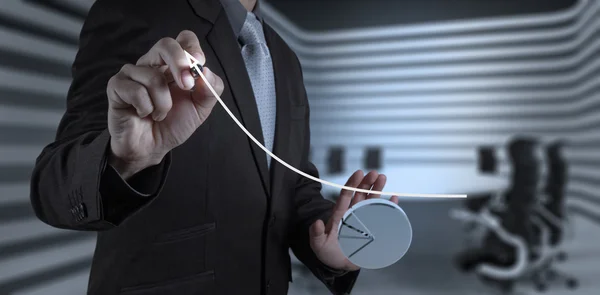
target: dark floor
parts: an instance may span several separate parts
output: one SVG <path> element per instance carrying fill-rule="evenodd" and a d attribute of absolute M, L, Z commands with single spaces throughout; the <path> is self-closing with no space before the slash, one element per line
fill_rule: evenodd
<path fill-rule="evenodd" d="M 483 284 L 473 276 L 465 275 L 457 271 L 452 264 L 453 255 L 461 249 L 463 239 L 458 236 L 460 232 L 459 224 L 447 218 L 447 210 L 452 206 L 451 203 L 408 204 L 403 206 L 411 217 L 415 231 L 415 239 L 410 251 L 400 262 L 381 270 L 363 270 L 355 287 L 353 294 L 399 295 L 477 295 L 496 294 L 493 290 Z M 574 291 L 567 290 L 562 283 L 554 283 L 544 295 L 597 295 L 600 287 L 600 229 L 598 225 L 585 219 L 575 217 L 575 236 L 568 246 L 569 259 L 560 265 L 559 269 L 580 279 L 580 287 Z M 290 295 L 319 294 L 328 294 L 322 285 L 312 277 L 297 277 L 291 286 Z M 518 294 L 538 294 L 531 285 L 521 284 L 518 288 Z M 436 223 L 433 217 L 427 218 L 418 216 L 435 216 Z M 425 210 L 430 214 L 421 215 Z"/>
<path fill-rule="evenodd" d="M 474 277 L 459 273 L 452 265 L 453 256 L 465 245 L 461 224 L 448 218 L 448 210 L 458 205 L 457 201 L 426 201 L 401 204 L 409 216 L 413 225 L 414 237 L 412 246 L 407 255 L 397 263 L 387 268 L 379 270 L 363 270 L 356 284 L 353 294 L 384 295 L 480 295 L 494 294 Z M 546 295 L 597 295 L 600 285 L 600 226 L 581 217 L 575 217 L 575 237 L 568 246 L 569 259 L 559 267 L 580 280 L 581 287 L 575 292 L 567 291 L 562 285 L 552 286 Z M 64 261 L 85 258 L 89 255 L 95 241 L 91 238 L 75 241 L 65 246 L 56 246 L 41 250 L 31 255 L 19 255 L 3 260 L 0 264 L 0 282 L 42 267 L 50 267 Z M 63 276 L 58 280 L 48 281 L 10 294 L 43 295 L 85 294 L 89 268 Z M 52 232 L 33 220 L 23 220 L 0 227 L 0 240 L 4 238 L 22 239 L 32 235 L 39 235 Z M 289 295 L 324 295 L 328 294 L 324 286 L 311 276 L 296 271 L 294 282 L 290 287 Z M 520 286 L 521 294 L 535 294 L 531 286 Z M 2 237 L 3 233 L 10 236 Z"/>

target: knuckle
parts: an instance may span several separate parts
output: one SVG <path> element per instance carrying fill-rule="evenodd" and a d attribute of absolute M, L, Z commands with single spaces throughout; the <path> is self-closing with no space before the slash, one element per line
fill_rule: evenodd
<path fill-rule="evenodd" d="M 167 84 L 167 80 L 165 76 L 162 73 L 156 72 L 149 78 L 149 84 L 153 86 L 160 86 L 165 85 Z"/>
<path fill-rule="evenodd" d="M 172 108 L 173 104 L 172 100 L 170 98 L 166 98 L 161 105 L 163 111 L 168 111 Z"/>
<path fill-rule="evenodd" d="M 164 48 L 168 48 L 174 42 L 176 42 L 173 38 L 169 37 L 162 37 L 157 43 L 158 47 Z"/>
<path fill-rule="evenodd" d="M 119 73 L 121 73 L 130 72 L 135 66 L 131 64 L 127 63 L 128 64 L 124 64 L 121 68 Z"/>
<path fill-rule="evenodd" d="M 215 87 L 216 85 L 216 76 L 213 72 L 209 70 L 206 75 L 207 81 L 211 86 Z"/>
<path fill-rule="evenodd" d="M 119 74 L 116 74 L 111 77 L 110 78 L 107 83 L 107 90 L 111 90 L 116 88 L 116 83 L 117 75 Z"/>
<path fill-rule="evenodd" d="M 172 107 L 172 103 L 171 99 L 164 98 L 162 99 L 160 104 L 156 104 L 156 107 L 155 107 L 157 111 L 165 113 L 169 111 L 170 111 L 171 107 Z"/>
<path fill-rule="evenodd" d="M 218 77 L 217 78 L 217 85 L 216 89 L 218 93 L 222 93 L 224 90 L 224 83 L 222 79 Z"/>
<path fill-rule="evenodd" d="M 141 102 L 142 100 L 148 96 L 148 94 L 146 88 L 140 85 L 134 85 L 136 86 L 131 86 L 130 93 L 132 97 L 135 101 Z"/>
<path fill-rule="evenodd" d="M 196 37 L 195 33 L 190 30 L 183 30 L 179 33 L 179 37 L 182 38 L 186 39 L 189 38 L 194 38 Z"/>
<path fill-rule="evenodd" d="M 111 91 L 117 91 L 122 90 L 119 88 L 122 88 L 122 84 L 121 81 L 123 80 L 123 76 L 121 73 L 117 73 L 110 78 L 107 83 L 107 91 L 113 92 Z"/>
<path fill-rule="evenodd" d="M 110 78 L 107 84 L 106 91 L 106 96 L 110 105 L 112 105 L 113 101 L 115 100 L 117 95 L 116 96 L 117 91 L 116 86 L 114 80 L 115 79 L 114 76 Z"/>

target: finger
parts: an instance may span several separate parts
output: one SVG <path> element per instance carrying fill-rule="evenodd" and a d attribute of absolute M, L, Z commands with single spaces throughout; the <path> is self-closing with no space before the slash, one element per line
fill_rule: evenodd
<path fill-rule="evenodd" d="M 197 36 L 194 32 L 188 30 L 184 30 L 177 36 L 176 41 L 180 44 L 183 49 L 189 53 L 202 65 L 206 64 L 205 56 L 200 44 L 199 40 Z"/>
<path fill-rule="evenodd" d="M 399 202 L 399 197 L 395 195 L 393 195 L 390 199 L 390 201 L 396 204 L 400 203 Z"/>
<path fill-rule="evenodd" d="M 198 38 L 195 33 L 189 30 L 184 30 L 177 36 L 176 40 L 180 45 L 183 49 L 193 56 L 201 65 L 205 65 L 206 61 L 204 53 L 202 49 Z M 187 80 L 191 79 L 194 80 L 194 85 L 191 90 L 196 86 L 194 77 L 192 75 L 189 71 L 189 64 L 188 69 L 182 72 L 182 78 Z M 187 60 L 189 62 L 195 62 Z"/>
<path fill-rule="evenodd" d="M 386 183 L 387 179 L 387 178 L 384 174 L 380 174 L 375 181 L 372 188 L 373 191 L 382 191 Z M 380 194 L 377 194 L 371 193 L 368 195 L 368 199 L 376 198 L 380 198 Z"/>
<path fill-rule="evenodd" d="M 160 70 L 155 68 L 126 65 L 121 70 L 122 74 L 134 81 L 143 85 L 147 90 L 151 98 L 154 109 L 152 113 L 152 118 L 156 121 L 161 121 L 165 118 L 172 107 L 172 101 L 171 94 L 168 87 L 168 81 L 164 74 Z"/>
<path fill-rule="evenodd" d="M 157 67 L 167 65 L 175 81 L 181 89 L 188 90 L 193 88 L 195 82 L 189 71 L 190 67 L 190 62 L 182 47 L 175 39 L 169 38 L 163 38 L 156 43 L 148 52 L 138 60 L 137 65 L 144 66 Z"/>
<path fill-rule="evenodd" d="M 326 241 L 325 226 L 322 220 L 318 219 L 320 220 L 315 221 L 310 227 L 309 231 L 311 247 L 319 249 Z"/>
<path fill-rule="evenodd" d="M 332 216 L 331 216 L 326 228 L 327 233 L 329 233 L 333 230 L 337 230 L 337 228 L 343 216 L 348 209 L 352 199 L 353 195 L 353 191 L 343 189 L 340 194 L 340 196 L 337 201 L 334 207 Z M 345 186 L 352 187 L 357 187 L 361 182 L 364 177 L 364 173 L 360 170 L 357 170 L 348 180 Z"/>
<path fill-rule="evenodd" d="M 158 70 L 163 73 L 163 75 L 166 79 L 168 83 L 168 84 L 175 83 L 176 83 L 175 79 L 171 73 L 167 65 L 164 65 L 160 67 L 157 67 Z"/>
<path fill-rule="evenodd" d="M 130 79 L 118 78 L 111 78 L 107 93 L 109 100 L 109 104 L 112 108 L 119 109 L 124 109 L 132 107 L 135 109 L 139 117 L 143 118 L 155 111 L 149 94 L 144 86 Z"/>
<path fill-rule="evenodd" d="M 218 95 L 221 95 L 224 89 L 224 85 L 222 79 L 213 72 L 208 67 L 204 67 L 202 72 L 206 79 Z M 194 89 L 194 95 L 199 95 L 199 97 L 207 97 L 214 98 L 213 94 L 203 80 L 197 83 Z M 213 99 L 213 103 L 215 102 Z"/>
<path fill-rule="evenodd" d="M 364 177 L 358 188 L 363 189 L 369 190 L 377 179 L 379 174 L 375 171 L 371 171 Z M 365 199 L 368 193 L 356 192 L 353 199 L 352 200 L 351 206 Z"/>
<path fill-rule="evenodd" d="M 207 118 L 216 104 L 217 100 L 215 97 L 203 81 L 197 83 L 197 86 L 191 96 L 194 104 L 198 113 L 199 117 L 203 120 Z M 220 95 L 223 91 L 224 87 L 223 85 L 223 81 L 207 67 L 203 67 L 203 74 L 216 92 Z"/>

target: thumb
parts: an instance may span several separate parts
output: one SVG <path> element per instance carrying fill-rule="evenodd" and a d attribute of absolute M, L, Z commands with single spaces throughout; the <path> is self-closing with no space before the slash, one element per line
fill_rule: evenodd
<path fill-rule="evenodd" d="M 319 219 L 313 223 L 309 230 L 311 247 L 312 245 L 313 249 L 315 248 L 320 248 L 324 243 L 325 245 L 326 237 L 327 237 L 325 233 L 325 226 L 322 220 Z"/>
<path fill-rule="evenodd" d="M 192 92 L 192 98 L 195 103 L 197 108 L 209 111 L 210 112 L 217 102 L 217 100 L 213 93 L 202 79 L 198 78 L 196 82 L 196 86 Z M 203 67 L 203 73 L 207 81 L 212 87 L 219 96 L 223 93 L 224 87 L 223 80 L 219 77 L 207 67 Z"/>
<path fill-rule="evenodd" d="M 207 81 L 212 87 L 219 96 L 221 95 L 224 89 L 224 85 L 222 79 L 207 67 L 203 67 L 202 70 L 205 77 Z M 215 98 L 213 93 L 202 79 L 198 78 L 202 87 L 196 87 L 194 92 L 196 93 L 200 92 L 205 96 Z"/>

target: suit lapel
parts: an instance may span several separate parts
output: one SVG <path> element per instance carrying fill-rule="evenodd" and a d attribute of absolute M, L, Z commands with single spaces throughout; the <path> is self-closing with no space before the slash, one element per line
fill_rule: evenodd
<path fill-rule="evenodd" d="M 240 49 L 230 25 L 227 17 L 218 0 L 188 0 L 195 12 L 200 16 L 210 21 L 214 24 L 213 28 L 206 37 L 216 56 L 222 67 L 227 81 L 233 96 L 235 105 L 239 111 L 240 117 L 237 118 L 256 139 L 264 145 L 264 140 L 258 110 L 249 77 L 245 68 L 245 64 L 241 55 Z M 261 177 L 265 191 L 269 196 L 270 182 L 265 152 L 248 138 L 256 165 Z M 235 107 L 228 104 L 228 108 L 235 114 Z"/>
<path fill-rule="evenodd" d="M 192 8 L 195 14 L 203 18 L 213 24 L 214 24 L 222 9 L 222 5 L 221 5 L 219 0 L 188 0 L 188 2 Z"/>
<path fill-rule="evenodd" d="M 282 45 L 272 29 L 268 25 L 264 24 L 263 26 L 268 47 L 269 47 L 273 65 L 274 75 L 276 90 L 276 98 L 277 102 L 276 109 L 276 126 L 274 142 L 274 154 L 284 161 L 288 158 L 288 145 L 289 141 L 288 137 L 290 133 L 290 99 L 288 91 L 289 82 L 287 73 L 289 72 L 286 68 L 286 61 L 284 56 L 282 56 L 283 51 L 278 49 L 282 48 Z M 280 164 L 276 160 L 272 160 L 271 165 L 271 195 L 275 196 L 279 195 L 287 168 Z"/>

